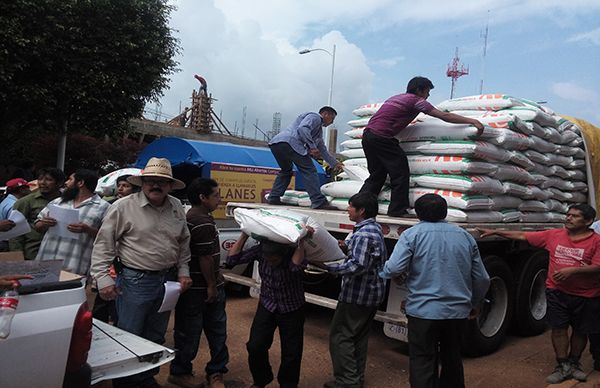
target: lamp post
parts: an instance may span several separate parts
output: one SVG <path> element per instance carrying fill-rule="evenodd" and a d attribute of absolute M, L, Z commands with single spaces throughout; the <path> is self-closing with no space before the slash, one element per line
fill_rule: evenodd
<path fill-rule="evenodd" d="M 330 83 L 328 101 L 328 106 L 332 106 L 333 84 L 334 78 L 335 60 L 336 50 L 336 46 L 334 43 L 332 52 L 322 48 L 306 49 L 299 51 L 299 54 L 307 54 L 314 51 L 321 51 L 325 52 L 332 57 Z M 337 139 L 337 131 L 331 125 L 327 133 L 327 138 L 330 151 L 335 152 Z"/>

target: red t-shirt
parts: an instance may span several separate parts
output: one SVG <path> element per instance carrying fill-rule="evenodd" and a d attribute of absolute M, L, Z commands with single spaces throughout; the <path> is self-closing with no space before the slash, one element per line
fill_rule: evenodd
<path fill-rule="evenodd" d="M 434 108 L 431 104 L 421 97 L 410 93 L 406 93 L 393 96 L 386 100 L 377 112 L 372 116 L 367 125 L 370 131 L 376 135 L 390 138 L 396 136 L 401 130 L 405 128 L 415 119 L 419 112 L 428 113 Z"/>
<path fill-rule="evenodd" d="M 592 264 L 596 265 L 600 265 L 600 235 L 596 233 L 592 233 L 589 237 L 576 241 L 572 241 L 568 235 L 566 229 L 556 229 L 544 231 L 524 233 L 528 243 L 534 246 L 546 249 L 549 253 L 550 258 L 547 278 L 546 283 L 547 288 L 556 289 L 568 294 L 573 295 L 590 298 L 600 296 L 600 276 L 587 275 L 579 276 L 574 276 L 565 281 L 557 284 L 553 279 L 552 275 L 557 271 L 563 268 L 572 267 L 579 267 Z"/>

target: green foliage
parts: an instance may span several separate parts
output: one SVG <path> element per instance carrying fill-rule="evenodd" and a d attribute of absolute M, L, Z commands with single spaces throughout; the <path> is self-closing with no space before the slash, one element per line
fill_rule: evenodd
<path fill-rule="evenodd" d="M 0 127 L 2 134 L 15 139 L 30 139 L 41 131 L 59 132 L 63 128 L 99 137 L 106 135 L 114 138 L 127 131 L 129 118 L 139 117 L 146 102 L 158 99 L 167 86 L 169 77 L 176 69 L 174 57 L 179 51 L 178 43 L 167 23 L 172 8 L 163 0 L 11 0 L 0 2 Z M 20 153 L 14 147 L 10 153 Z"/>

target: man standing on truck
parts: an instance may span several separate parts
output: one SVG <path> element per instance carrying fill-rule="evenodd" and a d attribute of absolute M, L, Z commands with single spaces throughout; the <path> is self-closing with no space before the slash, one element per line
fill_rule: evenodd
<path fill-rule="evenodd" d="M 320 191 L 320 184 L 318 175 L 311 158 L 323 158 L 331 167 L 335 171 L 341 170 L 342 164 L 332 155 L 328 151 L 322 138 L 322 127 L 331 125 L 337 115 L 337 111 L 331 107 L 325 106 L 320 109 L 318 114 L 314 112 L 309 112 L 299 115 L 291 125 L 271 139 L 269 146 L 280 168 L 268 198 L 268 204 L 282 205 L 280 198 L 285 192 L 291 180 L 293 173 L 293 164 L 297 167 L 305 187 L 311 199 L 311 207 L 319 209 L 332 209 L 328 204 L 326 197 Z"/>
<path fill-rule="evenodd" d="M 548 275 L 546 281 L 546 300 L 547 304 L 546 319 L 552 331 L 551 338 L 557 362 L 555 369 L 545 380 L 551 384 L 556 384 L 572 377 L 580 381 L 586 381 L 586 374 L 581 370 L 580 357 L 587 344 L 587 335 L 600 334 L 600 326 L 597 322 L 600 312 L 600 236 L 590 228 L 597 212 L 587 204 L 571 205 L 566 215 L 565 228 L 535 232 L 528 232 L 479 229 L 482 237 L 496 235 L 515 240 L 527 241 L 530 245 L 546 249 L 549 253 Z M 569 338 L 569 326 L 573 329 Z"/>
<path fill-rule="evenodd" d="M 409 205 L 409 185 L 410 171 L 406 155 L 395 136 L 409 125 L 417 116 L 421 112 L 450 123 L 474 125 L 478 130 L 477 135 L 482 135 L 484 127 L 478 120 L 447 112 L 442 112 L 426 101 L 430 91 L 434 86 L 429 79 L 422 77 L 415 77 L 408 82 L 406 93 L 393 96 L 386 100 L 380 108 L 370 119 L 363 133 L 362 144 L 365 155 L 370 176 L 366 179 L 360 191 L 379 195 L 388 175 L 390 176 L 391 194 L 391 199 L 388 210 L 388 215 L 394 217 L 406 216 Z"/>
<path fill-rule="evenodd" d="M 94 192 L 98 179 L 97 174 L 91 170 L 79 169 L 70 175 L 65 185 L 65 189 L 60 197 L 50 202 L 45 208 L 41 210 L 34 225 L 35 230 L 41 233 L 45 233 L 35 260 L 63 260 L 63 269 L 87 277 L 90 268 L 93 243 L 104 216 L 110 204 L 102 199 Z M 78 209 L 79 222 L 66 225 L 69 231 L 76 234 L 77 238 L 65 237 L 55 234 L 46 233 L 49 228 L 56 227 L 57 223 L 51 206 L 69 209 Z"/>
<path fill-rule="evenodd" d="M 390 278 L 405 274 L 408 293 L 405 310 L 408 319 L 409 367 L 409 376 L 411 387 L 415 388 L 428 387 L 464 387 L 464 375 L 460 347 L 460 339 L 468 318 L 475 318 L 477 311 L 477 307 L 483 299 L 489 287 L 490 279 L 485 269 L 475 239 L 462 228 L 446 222 L 447 210 L 447 202 L 438 194 L 426 194 L 415 201 L 415 210 L 420 222 L 402 233 L 389 259 L 385 264 L 380 276 L 384 278 Z M 439 370 L 438 361 L 442 365 Z"/>
<path fill-rule="evenodd" d="M 60 189 L 63 185 L 65 178 L 63 171 L 57 168 L 44 168 L 39 171 L 37 182 L 38 182 L 38 189 L 26 196 L 17 200 L 12 208 L 22 213 L 32 227 L 31 231 L 26 234 L 19 236 L 9 240 L 9 251 L 22 251 L 26 260 L 35 260 L 44 234 L 36 231 L 33 227 L 39 213 L 49 202 L 60 196 Z"/>
<path fill-rule="evenodd" d="M 188 289 L 192 283 L 189 273 L 188 263 L 190 259 L 190 234 L 186 224 L 185 213 L 180 201 L 167 193 L 175 189 L 183 189 L 186 185 L 181 181 L 173 178 L 170 162 L 166 159 L 152 157 L 148 162 L 141 175 L 129 177 L 129 183 L 142 187 L 142 191 L 128 196 L 117 201 L 109 208 L 95 241 L 92 256 L 91 276 L 96 280 L 101 297 L 107 300 L 116 300 L 119 328 L 160 344 L 164 343 L 170 312 L 158 312 L 164 295 L 164 283 L 168 280 L 181 282 L 181 293 Z M 157 368 L 136 375 L 114 380 L 113 387 L 145 387 L 158 386 L 153 376 L 159 372 Z M 110 274 L 110 266 L 117 257 L 118 262 L 116 285 Z"/>
<path fill-rule="evenodd" d="M 192 372 L 192 362 L 197 354 L 203 329 L 210 349 L 210 359 L 205 368 L 207 388 L 224 388 L 223 374 L 228 371 L 227 366 L 229 359 L 228 349 L 226 345 L 227 333 L 226 299 L 223 276 L 220 271 L 220 249 L 219 234 L 212 213 L 218 206 L 221 199 L 217 182 L 213 179 L 196 178 L 188 186 L 187 195 L 192 207 L 186 214 L 187 223 L 191 236 L 190 242 L 191 258 L 189 264 L 191 277 L 193 282 L 190 289 L 181 294 L 175 309 L 174 346 L 177 351 L 175 359 L 170 364 L 169 382 L 181 387 L 190 387 L 199 386 Z"/>

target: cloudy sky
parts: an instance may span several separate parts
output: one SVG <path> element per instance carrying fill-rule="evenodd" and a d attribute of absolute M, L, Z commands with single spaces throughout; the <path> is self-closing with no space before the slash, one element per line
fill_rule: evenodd
<path fill-rule="evenodd" d="M 428 101 L 435 104 L 449 98 L 451 86 L 446 70 L 458 46 L 461 62 L 469 68 L 469 74 L 458 80 L 455 96 L 478 95 L 482 77 L 484 93 L 502 93 L 544 102 L 557 112 L 582 118 L 600 126 L 600 0 L 480 0 L 474 1 L 419 0 L 377 0 L 361 1 L 335 0 L 174 0 L 176 8 L 172 15 L 171 25 L 182 46 L 182 53 L 178 59 L 180 71 L 172 77 L 171 85 L 161 101 L 160 111 L 167 116 L 177 115 L 181 107 L 189 106 L 191 92 L 200 85 L 192 76 L 199 74 L 208 81 L 208 90 L 216 100 L 214 108 L 232 132 L 241 134 L 243 111 L 246 106 L 245 137 L 254 137 L 254 123 L 267 132 L 272 129 L 273 112 L 281 112 L 283 128 L 302 112 L 316 110 L 328 102 L 332 57 L 322 50 L 300 56 L 298 50 L 321 47 L 331 52 L 336 44 L 333 104 L 339 114 L 335 124 L 342 134 L 348 127 L 345 122 L 353 118 L 351 111 L 361 104 L 382 101 L 392 95 L 404 92 L 409 79 L 418 74 L 430 78 L 435 86 Z M 489 25 L 486 56 L 483 60 L 485 24 Z"/>

